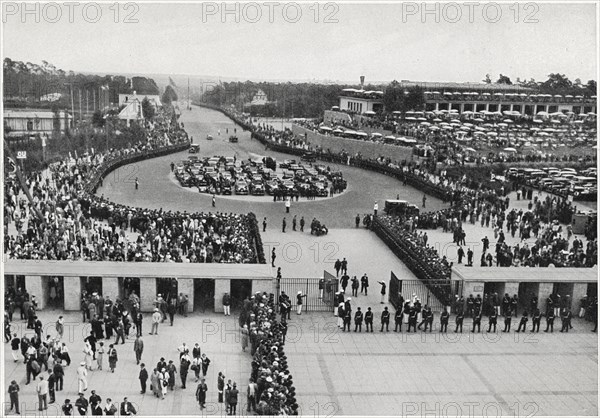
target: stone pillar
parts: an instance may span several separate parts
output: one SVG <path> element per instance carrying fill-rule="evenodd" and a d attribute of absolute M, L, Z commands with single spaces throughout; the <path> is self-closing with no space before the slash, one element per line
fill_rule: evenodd
<path fill-rule="evenodd" d="M 588 287 L 588 283 L 573 283 L 573 292 L 571 296 L 571 309 L 574 316 L 578 315 L 581 304 L 580 303 L 581 299 L 587 295 Z"/>
<path fill-rule="evenodd" d="M 151 312 L 154 307 L 153 302 L 156 297 L 156 278 L 140 278 L 140 309 L 144 312 Z"/>
<path fill-rule="evenodd" d="M 183 279 L 179 278 L 178 281 L 178 292 L 188 296 L 187 312 L 193 312 L 194 308 L 194 279 L 188 278 Z M 179 297 L 179 295 L 176 296 Z"/>
<path fill-rule="evenodd" d="M 439 102 L 436 102 L 435 105 L 435 110 L 438 111 L 439 111 Z"/>
<path fill-rule="evenodd" d="M 25 288 L 30 296 L 35 296 L 37 301 L 39 311 L 44 308 L 47 302 L 48 296 L 48 289 L 44 288 L 42 276 L 25 276 Z"/>
<path fill-rule="evenodd" d="M 120 298 L 119 285 L 117 277 L 104 277 L 102 280 L 102 294 L 104 297 L 109 296 L 112 301 L 116 301 L 116 299 Z"/>
<path fill-rule="evenodd" d="M 215 312 L 221 313 L 224 312 L 222 301 L 225 292 L 231 292 L 231 279 L 216 279 L 215 282 L 215 297 L 214 295 L 215 300 L 214 302 Z"/>
<path fill-rule="evenodd" d="M 64 289 L 64 309 L 68 311 L 79 311 L 81 307 L 80 305 L 81 297 L 81 278 L 78 276 L 72 277 L 65 276 L 63 279 Z"/>
<path fill-rule="evenodd" d="M 540 282 L 537 297 L 538 295 L 538 306 L 541 312 L 544 313 L 546 312 L 546 301 L 549 295 L 551 295 L 553 291 L 554 285 L 553 283 L 549 283 L 545 282 L 547 283 L 541 283 Z"/>
<path fill-rule="evenodd" d="M 267 294 L 274 293 L 275 287 L 272 279 L 267 280 L 261 279 L 262 280 L 256 279 L 252 281 L 252 294 L 259 292 L 261 293 L 266 292 Z"/>
<path fill-rule="evenodd" d="M 504 293 L 508 293 L 511 298 L 516 294 L 518 297 L 519 293 L 519 282 L 506 282 L 505 284 Z M 520 301 L 522 303 L 526 301 Z M 504 296 L 503 294 L 502 297 Z"/>

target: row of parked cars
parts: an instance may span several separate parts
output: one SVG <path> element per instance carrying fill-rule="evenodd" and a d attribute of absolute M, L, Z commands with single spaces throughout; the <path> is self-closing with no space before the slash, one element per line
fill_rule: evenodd
<path fill-rule="evenodd" d="M 567 196 L 572 195 L 574 200 L 595 200 L 597 195 L 597 169 L 594 167 L 579 171 L 573 168 L 544 167 L 539 169 L 527 168 L 511 168 L 506 171 L 506 177 L 513 181 L 530 186 L 552 193 L 562 196 Z"/>
<path fill-rule="evenodd" d="M 174 169 L 175 176 L 183 187 L 195 187 L 202 193 L 229 195 L 279 195 L 295 196 L 300 195 L 328 196 L 330 187 L 343 191 L 347 185 L 341 172 L 333 172 L 324 166 L 318 165 L 311 166 L 295 160 L 286 160 L 279 164 L 278 171 L 276 161 L 269 157 L 265 157 L 262 161 L 245 160 L 241 161 L 233 157 L 216 156 L 200 158 L 194 155 L 190 155 L 187 160 L 181 161 Z"/>

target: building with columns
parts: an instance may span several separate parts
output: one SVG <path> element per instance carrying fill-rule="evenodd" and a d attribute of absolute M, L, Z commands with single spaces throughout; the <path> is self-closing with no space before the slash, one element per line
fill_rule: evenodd
<path fill-rule="evenodd" d="M 561 95 L 539 94 L 532 89 L 515 85 L 488 83 L 416 82 L 405 80 L 399 83 L 400 88 L 410 89 L 417 86 L 424 90 L 426 111 L 457 110 L 460 114 L 466 111 L 475 112 L 500 112 L 509 111 L 531 116 L 536 115 L 540 112 L 555 113 L 573 112 L 577 115 L 597 112 L 597 96 L 585 97 L 581 95 Z"/>
<path fill-rule="evenodd" d="M 126 298 L 129 291 L 133 291 L 140 297 L 141 311 L 152 311 L 157 294 L 161 293 L 165 299 L 175 297 L 180 293 L 189 296 L 188 311 L 191 312 L 198 308 L 214 307 L 214 312 L 223 312 L 222 299 L 225 292 L 229 292 L 233 299 L 243 300 L 247 296 L 259 292 L 273 293 L 275 289 L 273 269 L 267 264 L 169 263 L 80 262 L 31 260 L 8 260 L 4 265 L 5 287 L 24 288 L 31 295 L 35 295 L 38 302 L 38 308 L 43 309 L 51 303 L 54 283 L 58 283 L 60 300 L 56 306 L 68 310 L 80 310 L 81 291 L 96 292 L 113 300 L 120 298 Z"/>
<path fill-rule="evenodd" d="M 496 293 L 502 298 L 507 292 L 511 297 L 516 294 L 519 299 L 521 313 L 523 308 L 527 309 L 532 296 L 536 296 L 538 300 L 538 307 L 543 313 L 546 308 L 546 300 L 550 294 L 559 294 L 563 298 L 569 296 L 571 309 L 575 312 L 579 310 L 579 304 L 584 295 L 597 295 L 598 273 L 598 268 L 557 268 L 549 267 L 545 268 L 517 267 L 486 267 L 457 265 L 453 267 L 452 276 L 454 280 L 462 281 L 462 293 L 466 299 L 470 294 L 477 295 L 492 294 Z"/>

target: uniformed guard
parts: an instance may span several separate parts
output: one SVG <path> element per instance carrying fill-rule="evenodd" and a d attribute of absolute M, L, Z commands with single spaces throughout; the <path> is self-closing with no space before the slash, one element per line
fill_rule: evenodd
<path fill-rule="evenodd" d="M 440 332 L 448 333 L 447 332 L 447 328 L 450 314 L 448 312 L 446 308 L 445 308 L 443 312 L 441 314 L 441 325 Z"/>
<path fill-rule="evenodd" d="M 481 324 L 482 314 L 481 310 L 479 310 L 475 309 L 473 321 L 472 331 L 470 332 L 474 333 L 476 328 L 477 328 L 477 332 L 480 333 L 481 331 Z"/>
<path fill-rule="evenodd" d="M 472 294 L 471 293 L 467 299 L 467 316 L 468 316 L 472 317 L 473 315 L 474 310 L 475 300 Z"/>
<path fill-rule="evenodd" d="M 410 309 L 408 323 L 408 332 L 410 332 L 412 327 L 414 332 L 416 332 L 417 322 L 417 312 L 415 308 L 411 307 Z"/>
<path fill-rule="evenodd" d="M 463 332 L 463 325 L 464 315 L 462 311 L 459 311 L 456 317 L 456 327 L 454 332 L 457 333 L 459 328 L 461 333 Z"/>
<path fill-rule="evenodd" d="M 358 307 L 354 317 L 355 324 L 355 328 L 354 332 L 357 332 L 357 330 L 361 332 L 362 332 L 363 314 L 360 307 Z"/>
<path fill-rule="evenodd" d="M 561 314 L 562 326 L 560 332 L 566 332 L 568 333 L 570 328 L 572 315 L 571 311 L 568 308 L 563 310 Z"/>
<path fill-rule="evenodd" d="M 520 320 L 518 328 L 516 332 L 519 333 L 521 330 L 522 327 L 523 331 L 526 331 L 526 325 L 528 321 L 528 313 L 525 311 L 522 316 Z"/>
<path fill-rule="evenodd" d="M 510 308 L 510 298 L 508 293 L 505 293 L 505 294 L 502 301 L 502 315 L 504 316 L 508 316 L 508 312 Z"/>
<path fill-rule="evenodd" d="M 493 326 L 494 331 L 492 332 L 496 333 L 497 319 L 497 315 L 496 311 L 492 311 L 490 315 L 489 316 L 489 321 L 487 333 L 491 332 L 492 326 Z"/>
<path fill-rule="evenodd" d="M 385 307 L 384 310 L 381 315 L 381 328 L 380 332 L 384 332 L 383 331 L 385 325 L 386 331 L 387 332 L 389 332 L 389 324 L 390 314 L 388 310 L 388 307 Z"/>
<path fill-rule="evenodd" d="M 347 327 L 348 331 L 350 331 L 351 321 L 352 317 L 351 316 L 351 310 L 349 310 L 345 309 L 344 324 L 343 330 L 345 333 Z"/>
<path fill-rule="evenodd" d="M 370 307 L 368 307 L 368 309 L 366 313 L 365 314 L 365 318 L 366 332 L 369 332 L 369 328 L 371 333 L 372 331 L 373 333 L 373 312 L 372 312 Z"/>
<path fill-rule="evenodd" d="M 510 332 L 512 316 L 512 311 L 511 313 L 510 307 L 506 312 L 505 320 L 504 321 L 505 327 L 503 331 L 504 332 Z"/>
<path fill-rule="evenodd" d="M 532 324 L 533 324 L 531 332 L 539 332 L 540 325 L 541 319 L 541 314 L 540 310 L 536 308 L 533 315 L 532 316 Z"/>
<path fill-rule="evenodd" d="M 553 325 L 555 317 L 554 312 L 552 308 L 549 308 L 546 315 L 546 328 L 544 332 L 548 332 L 550 330 L 551 333 L 553 333 Z"/>
<path fill-rule="evenodd" d="M 402 332 L 402 327 L 403 313 L 402 309 L 398 309 L 395 313 L 395 327 L 394 332 Z"/>

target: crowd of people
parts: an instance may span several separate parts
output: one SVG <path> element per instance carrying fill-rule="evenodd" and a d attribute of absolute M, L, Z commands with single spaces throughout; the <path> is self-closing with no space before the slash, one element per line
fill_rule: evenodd
<path fill-rule="evenodd" d="M 32 172 L 26 181 L 34 202 L 20 197 L 19 183 L 14 179 L 5 182 L 5 232 L 13 221 L 17 235 L 5 233 L 5 252 L 9 258 L 19 259 L 113 261 L 193 262 L 245 263 L 258 261 L 254 240 L 256 225 L 248 215 L 204 212 L 189 213 L 137 208 L 113 203 L 102 197 L 94 194 L 97 184 L 103 182 L 101 177 L 112 162 L 143 155 L 170 145 L 187 142 L 187 135 L 183 129 L 157 123 L 154 130 L 149 131 L 147 141 L 132 147 L 68 159 L 50 166 L 46 174 Z M 140 181 L 135 178 L 136 189 Z M 128 233 L 138 234 L 132 238 Z"/>
<path fill-rule="evenodd" d="M 247 412 L 253 411 L 260 415 L 298 415 L 298 406 L 293 379 L 288 366 L 287 357 L 284 349 L 287 330 L 287 315 L 282 315 L 281 320 L 277 321 L 277 310 L 273 295 L 257 293 L 244 301 L 240 317 L 240 323 L 243 335 L 242 344 L 244 349 L 244 335 L 250 343 L 250 351 L 253 357 L 252 368 L 248 390 L 248 401 Z"/>

